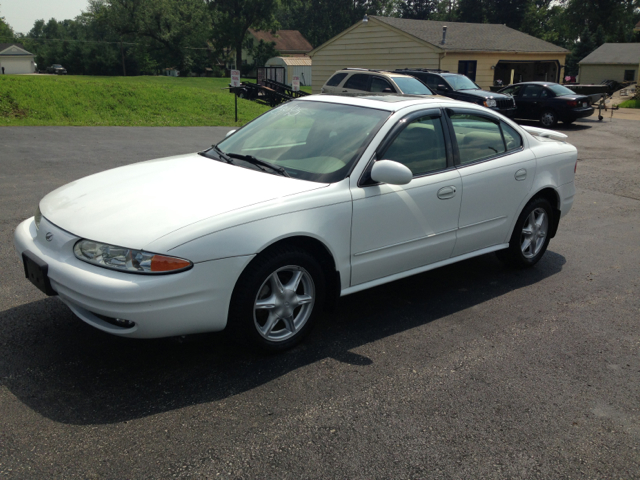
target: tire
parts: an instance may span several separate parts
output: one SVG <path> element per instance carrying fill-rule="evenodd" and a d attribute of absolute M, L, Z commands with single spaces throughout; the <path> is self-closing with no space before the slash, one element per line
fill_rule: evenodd
<path fill-rule="evenodd" d="M 549 233 L 554 220 L 554 212 L 548 201 L 543 198 L 534 198 L 525 206 L 516 223 L 507 249 L 497 252 L 498 258 L 509 265 L 518 268 L 532 267 L 540 260 L 546 251 L 550 240 Z"/>
<path fill-rule="evenodd" d="M 546 128 L 552 128 L 557 124 L 558 120 L 557 114 L 551 110 L 546 110 L 541 113 L 540 120 L 541 124 Z"/>
<path fill-rule="evenodd" d="M 317 260 L 309 253 L 297 247 L 282 246 L 267 250 L 254 259 L 240 276 L 233 293 L 230 308 L 227 330 L 238 342 L 250 344 L 270 352 L 283 351 L 296 345 L 310 332 L 317 317 L 322 310 L 325 298 L 325 275 Z"/>

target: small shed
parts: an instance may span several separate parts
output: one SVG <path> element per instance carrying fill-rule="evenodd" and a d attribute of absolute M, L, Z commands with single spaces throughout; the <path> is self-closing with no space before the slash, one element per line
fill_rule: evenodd
<path fill-rule="evenodd" d="M 296 56 L 294 57 L 272 57 L 265 63 L 265 67 L 281 67 L 285 69 L 284 77 L 286 85 L 291 85 L 293 76 L 300 76 L 300 86 L 312 86 L 312 58 Z"/>
<path fill-rule="evenodd" d="M 13 43 L 0 43 L 0 74 L 4 68 L 4 74 L 27 74 L 35 72 L 35 63 L 34 54 L 27 52 L 21 44 Z"/>
<path fill-rule="evenodd" d="M 638 82 L 638 72 L 640 61 L 640 43 L 605 43 L 589 55 L 579 62 L 579 81 L 583 84 L 599 84 L 603 81 L 608 80 L 614 80 L 620 82 Z"/>
<path fill-rule="evenodd" d="M 373 16 L 367 17 L 309 53 L 314 63 L 314 79 L 313 92 L 318 93 L 324 83 L 335 71 L 345 67 L 355 67 L 390 70 L 401 68 L 419 68 L 440 69 L 464 74 L 473 80 L 481 87 L 487 89 L 499 80 L 505 85 L 523 81 L 549 81 L 558 82 L 562 76 L 562 71 L 568 50 L 502 25 L 434 21 Z"/>

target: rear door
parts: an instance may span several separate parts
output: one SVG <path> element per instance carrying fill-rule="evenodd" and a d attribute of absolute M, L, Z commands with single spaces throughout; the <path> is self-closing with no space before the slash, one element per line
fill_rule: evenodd
<path fill-rule="evenodd" d="M 509 229 L 520 211 L 533 183 L 536 167 L 535 155 L 528 149 L 524 148 L 523 140 L 515 129 L 491 114 L 462 108 L 446 109 L 450 127 L 453 133 L 455 162 L 462 179 L 462 199 L 457 236 L 453 257 L 485 248 L 506 243 L 510 235 Z"/>
<path fill-rule="evenodd" d="M 544 88 L 542 85 L 532 84 L 523 86 L 519 96 L 516 101 L 518 105 L 518 114 L 519 118 L 534 119 L 539 119 L 542 109 L 540 95 Z"/>
<path fill-rule="evenodd" d="M 372 76 L 365 74 L 352 74 L 345 82 L 341 90 L 341 93 L 360 93 L 369 91 L 369 86 Z"/>

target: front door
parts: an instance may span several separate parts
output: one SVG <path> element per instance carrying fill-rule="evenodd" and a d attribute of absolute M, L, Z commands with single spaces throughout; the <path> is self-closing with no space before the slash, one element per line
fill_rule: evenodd
<path fill-rule="evenodd" d="M 540 116 L 542 110 L 541 105 L 540 95 L 543 89 L 543 85 L 533 84 L 529 84 L 527 85 L 523 85 L 517 100 L 516 98 L 518 118 L 529 119 L 533 119 L 537 120 Z"/>
<path fill-rule="evenodd" d="M 352 238 L 351 250 L 352 270 L 351 286 L 357 285 L 447 259 L 451 255 L 455 242 L 461 199 L 461 178 L 453 165 L 450 145 L 440 110 L 429 110 L 412 114 L 399 122 L 397 126 L 390 134 L 391 138 L 377 155 L 377 159 L 394 160 L 407 166 L 415 175 L 408 185 L 377 184 L 366 179 L 366 174 L 352 191 L 353 205 Z"/>

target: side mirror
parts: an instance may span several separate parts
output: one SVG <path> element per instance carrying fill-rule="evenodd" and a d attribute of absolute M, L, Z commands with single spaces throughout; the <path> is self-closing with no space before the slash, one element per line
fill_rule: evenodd
<path fill-rule="evenodd" d="M 237 131 L 237 129 L 233 130 L 232 130 L 228 132 L 227 133 L 225 136 L 225 138 L 228 137 Z"/>
<path fill-rule="evenodd" d="M 387 87 L 383 89 L 382 93 L 394 93 L 394 91 L 389 87 Z"/>
<path fill-rule="evenodd" d="M 390 160 L 382 160 L 374 162 L 371 172 L 371 177 L 375 182 L 384 183 L 395 185 L 404 185 L 409 183 L 413 179 L 413 174 L 409 168 L 397 162 Z"/>
<path fill-rule="evenodd" d="M 447 86 L 443 84 L 438 84 L 437 86 L 437 90 L 441 90 L 446 91 L 448 90 Z"/>

